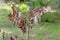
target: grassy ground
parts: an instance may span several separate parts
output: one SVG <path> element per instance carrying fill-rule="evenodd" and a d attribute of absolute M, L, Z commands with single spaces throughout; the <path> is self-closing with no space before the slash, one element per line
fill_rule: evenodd
<path fill-rule="evenodd" d="M 46 23 L 43 25 L 39 24 L 39 26 L 36 26 L 34 25 L 32 30 L 30 30 L 30 40 L 60 40 L 60 22 L 58 23 Z M 10 22 L 7 16 L 10 12 L 11 12 L 9 7 L 5 6 L 0 6 L 0 29 L 4 31 L 5 31 L 5 40 L 9 40 L 9 36 L 12 35 L 17 35 L 18 39 L 19 40 L 22 38 L 24 38 L 26 37 L 23 37 L 21 31 L 17 26 L 18 25 L 14 26 L 13 26 L 12 22 Z M 0 40 L 2 40 L 1 33 L 0 34 Z M 27 38 L 27 35 L 26 36 Z"/>

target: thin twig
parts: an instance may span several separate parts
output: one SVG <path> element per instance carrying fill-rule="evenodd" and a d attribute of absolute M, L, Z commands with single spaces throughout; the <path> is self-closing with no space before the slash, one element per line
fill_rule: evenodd
<path fill-rule="evenodd" d="M 30 30 L 28 26 L 28 40 L 29 40 L 29 32 Z"/>

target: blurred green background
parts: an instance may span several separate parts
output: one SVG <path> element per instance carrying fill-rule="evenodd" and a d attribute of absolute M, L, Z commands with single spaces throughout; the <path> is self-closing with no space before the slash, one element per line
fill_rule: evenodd
<path fill-rule="evenodd" d="M 50 14 L 50 13 L 47 13 L 46 14 L 42 16 L 42 22 L 41 23 L 40 22 L 38 26 L 35 25 L 33 26 L 32 30 L 30 30 L 30 40 L 60 40 L 60 13 L 59 13 L 59 8 L 58 8 L 59 7 L 59 2 L 60 0 L 32 0 L 32 2 L 30 2 L 30 0 L 26 0 L 23 2 L 20 1 L 20 0 L 11 0 L 9 1 L 9 0 L 4 0 L 2 1 L 2 0 L 0 0 L 1 2 L 4 2 L 0 4 L 0 28 L 2 30 L 5 31 L 5 35 L 4 36 L 5 36 L 5 40 L 9 40 L 9 38 L 12 33 L 12 35 L 17 35 L 18 38 L 17 40 L 20 40 L 23 37 L 23 38 L 26 38 L 28 36 L 26 35 L 26 37 L 24 37 L 22 36 L 22 33 L 21 30 L 18 28 L 17 24 L 16 26 L 13 26 L 13 23 L 12 22 L 10 22 L 10 20 L 8 19 L 8 15 L 11 12 L 11 6 L 13 3 L 15 3 L 19 5 L 19 8 L 23 13 L 27 17 L 28 10 L 30 6 L 34 9 L 35 8 L 41 6 L 41 7 L 45 6 L 46 7 L 46 6 L 49 6 L 49 5 L 53 7 L 53 9 L 57 10 L 57 12 L 53 13 Z M 0 31 L 0 40 L 2 40 L 2 36 L 1 36 L 2 35 Z M 46 20 L 47 19 L 49 22 L 45 22 Z M 44 25 L 42 25 L 42 22 L 44 22 Z M 27 33 L 26 34 L 27 34 Z"/>

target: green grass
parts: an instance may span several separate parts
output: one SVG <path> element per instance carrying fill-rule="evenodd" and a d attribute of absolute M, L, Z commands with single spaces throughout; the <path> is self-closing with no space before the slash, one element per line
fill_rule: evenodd
<path fill-rule="evenodd" d="M 40 23 L 39 26 L 36 26 L 34 25 L 32 30 L 30 30 L 30 40 L 60 40 L 60 38 L 58 38 L 60 35 L 60 23 L 54 23 L 48 22 L 50 23 L 46 23 L 42 26 Z M 18 36 L 18 40 L 20 40 L 21 37 L 22 39 L 22 34 L 21 30 L 16 26 L 18 25 L 14 26 L 13 26 L 12 22 L 10 22 L 7 16 L 8 16 L 8 15 L 11 11 L 10 7 L 7 6 L 5 7 L 0 6 L 0 30 L 1 28 L 4 32 L 5 30 L 5 40 L 9 40 L 9 36 L 12 34 L 13 35 L 17 35 Z M 0 34 L 0 40 L 1 40 L 1 32 Z M 47 16 L 47 15 L 46 14 L 46 16 Z M 26 36 L 27 38 L 27 35 Z M 24 38 L 25 38 L 25 37 L 24 36 Z"/>

